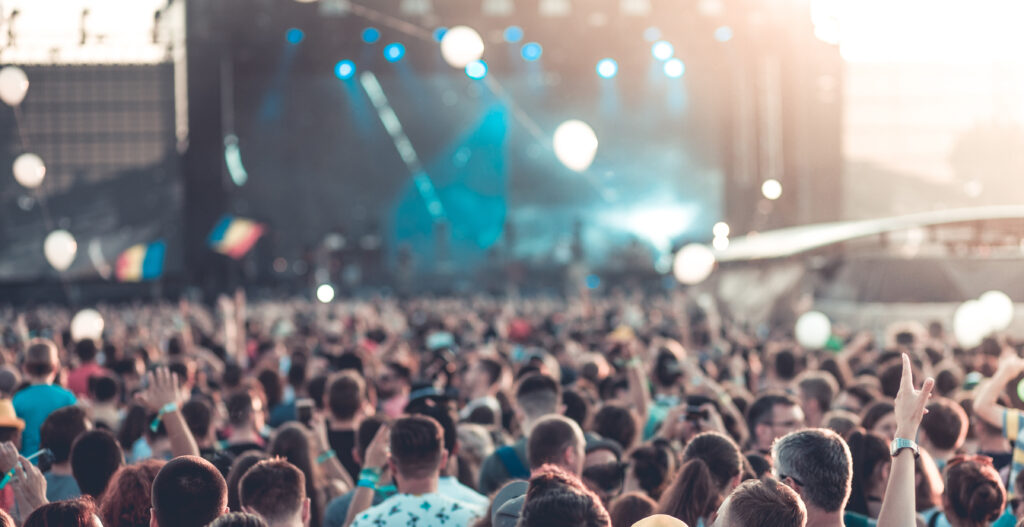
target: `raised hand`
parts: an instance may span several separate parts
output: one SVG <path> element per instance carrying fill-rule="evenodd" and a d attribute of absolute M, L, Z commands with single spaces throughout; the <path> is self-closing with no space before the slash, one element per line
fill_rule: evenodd
<path fill-rule="evenodd" d="M 39 469 L 31 464 L 26 458 L 19 456 L 18 461 L 15 465 L 15 476 L 11 483 L 13 487 L 15 499 L 19 515 L 24 519 L 28 517 L 34 510 L 48 503 L 46 496 L 46 482 L 45 478 Z"/>
<path fill-rule="evenodd" d="M 364 459 L 363 468 L 386 468 L 388 460 L 388 448 L 390 436 L 388 424 L 382 424 L 378 430 L 370 444 L 368 445 Z"/>
<path fill-rule="evenodd" d="M 921 390 L 914 390 L 912 369 L 909 356 L 905 353 L 902 354 L 903 367 L 900 387 L 895 402 L 895 415 L 897 423 L 896 437 L 912 440 L 916 440 L 918 429 L 925 413 L 927 404 L 934 387 L 934 379 L 928 378 L 924 383 Z"/>
<path fill-rule="evenodd" d="M 177 376 L 165 367 L 159 367 L 147 374 L 148 387 L 138 397 L 149 409 L 156 412 L 161 410 L 170 403 L 177 405 L 181 403 L 185 396 L 180 388 Z"/>

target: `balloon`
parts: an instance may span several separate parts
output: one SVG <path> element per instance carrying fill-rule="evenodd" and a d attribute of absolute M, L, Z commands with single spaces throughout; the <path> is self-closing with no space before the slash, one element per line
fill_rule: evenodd
<path fill-rule="evenodd" d="M 64 230 L 56 230 L 48 234 L 44 242 L 44 253 L 47 260 L 57 271 L 64 271 L 68 269 L 75 258 L 77 250 L 77 244 L 73 236 L 68 232 Z"/>
<path fill-rule="evenodd" d="M 317 288 L 316 293 L 317 299 L 322 303 L 327 304 L 333 301 L 335 297 L 335 291 L 333 287 L 329 284 L 322 284 Z"/>
<path fill-rule="evenodd" d="M 968 348 L 972 348 L 980 344 L 982 340 L 992 332 L 993 327 L 982 303 L 976 300 L 970 300 L 958 307 L 954 315 L 953 324 L 954 335 L 961 346 Z"/>
<path fill-rule="evenodd" d="M 446 62 L 454 68 L 463 69 L 471 63 L 480 60 L 485 48 L 483 40 L 477 31 L 467 26 L 456 26 L 446 31 L 441 41 L 441 49 L 442 55 Z"/>
<path fill-rule="evenodd" d="M 0 69 L 0 100 L 11 106 L 18 106 L 23 100 L 29 86 L 29 81 L 25 73 L 21 68 L 14 66 L 7 66 Z"/>
<path fill-rule="evenodd" d="M 569 120 L 559 125 L 554 134 L 553 143 L 555 154 L 564 165 L 577 172 L 583 172 L 590 166 L 594 159 L 598 148 L 598 139 L 592 128 L 584 122 L 577 120 Z"/>
<path fill-rule="evenodd" d="M 25 153 L 18 156 L 13 163 L 13 174 L 18 183 L 27 188 L 33 189 L 39 187 L 43 182 L 46 172 L 46 168 L 41 158 L 37 155 L 33 153 Z"/>
<path fill-rule="evenodd" d="M 72 319 L 70 328 L 72 340 L 77 341 L 92 339 L 95 340 L 101 338 L 104 327 L 104 321 L 100 313 L 93 309 L 83 309 L 74 315 Z"/>
<path fill-rule="evenodd" d="M 992 330 L 997 331 L 1002 331 L 1008 329 L 1012 322 L 1014 317 L 1014 305 L 1009 296 L 1002 292 L 993 290 L 985 293 L 981 296 L 979 300 L 986 315 L 986 318 L 990 321 Z"/>
<path fill-rule="evenodd" d="M 676 255 L 673 267 L 673 274 L 679 282 L 688 285 L 694 285 L 704 281 L 713 271 L 716 261 L 714 254 L 709 248 L 701 244 L 687 244 Z"/>
<path fill-rule="evenodd" d="M 811 311 L 801 315 L 797 321 L 795 328 L 795 334 L 798 342 L 802 347 L 815 350 L 824 348 L 831 336 L 831 323 L 829 319 L 825 314 L 815 311 Z"/>

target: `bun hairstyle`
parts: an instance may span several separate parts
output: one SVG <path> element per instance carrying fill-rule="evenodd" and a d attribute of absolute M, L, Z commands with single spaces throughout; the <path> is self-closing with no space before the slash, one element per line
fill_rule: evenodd
<path fill-rule="evenodd" d="M 957 457 L 948 465 L 945 478 L 945 494 L 949 504 L 946 514 L 951 512 L 967 524 L 986 525 L 996 520 L 1001 514 L 1005 506 L 1006 492 L 999 475 L 993 466 L 990 458 L 983 456 Z"/>

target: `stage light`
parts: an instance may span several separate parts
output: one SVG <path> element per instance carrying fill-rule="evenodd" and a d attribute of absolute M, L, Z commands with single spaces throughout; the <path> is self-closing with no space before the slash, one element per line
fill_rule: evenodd
<path fill-rule="evenodd" d="M 531 62 L 539 60 L 542 57 L 543 49 L 539 43 L 531 42 L 524 45 L 521 49 L 521 54 L 524 60 Z"/>
<path fill-rule="evenodd" d="M 614 59 L 608 58 L 600 60 L 597 64 L 596 71 L 601 78 L 608 79 L 614 78 L 618 72 L 618 64 Z"/>
<path fill-rule="evenodd" d="M 397 43 L 392 43 L 385 46 L 383 54 L 386 60 L 393 63 L 402 60 L 405 54 L 405 48 L 403 44 L 395 42 Z"/>
<path fill-rule="evenodd" d="M 381 37 L 381 33 L 377 28 L 373 27 L 368 27 L 363 30 L 362 35 L 362 39 L 365 43 L 372 44 L 378 42 Z"/>
<path fill-rule="evenodd" d="M 97 340 L 101 338 L 104 327 L 104 320 L 101 314 L 94 309 L 83 309 L 75 314 L 71 321 L 70 328 L 71 337 L 73 341 L 90 340 Z"/>
<path fill-rule="evenodd" d="M 659 28 L 653 26 L 646 29 L 643 34 L 645 40 L 649 42 L 655 42 L 661 38 L 662 34 Z"/>
<path fill-rule="evenodd" d="M 333 301 L 335 297 L 335 291 L 333 287 L 329 284 L 322 284 L 317 287 L 316 292 L 316 296 L 318 300 L 322 303 L 327 304 Z"/>
<path fill-rule="evenodd" d="M 566 167 L 577 172 L 583 172 L 591 165 L 596 155 L 599 143 L 596 135 L 592 128 L 586 123 L 578 120 L 570 120 L 561 124 L 556 130 L 553 137 L 553 145 L 556 156 Z"/>
<path fill-rule="evenodd" d="M 731 228 L 727 223 L 723 222 L 717 222 L 713 227 L 712 232 L 715 237 L 728 237 L 731 232 Z"/>
<path fill-rule="evenodd" d="M 713 252 L 703 244 L 687 244 L 677 253 L 673 265 L 673 274 L 678 281 L 686 285 L 696 285 L 707 279 L 713 271 L 716 263 L 716 259 Z"/>
<path fill-rule="evenodd" d="M 727 42 L 733 38 L 733 30 L 728 26 L 721 26 L 714 31 L 714 37 L 717 41 L 722 42 Z"/>
<path fill-rule="evenodd" d="M 653 57 L 661 61 L 666 61 L 673 57 L 674 53 L 674 46 L 670 43 L 663 40 L 659 40 L 652 45 L 651 52 Z"/>
<path fill-rule="evenodd" d="M 335 74 L 339 79 L 344 80 L 352 78 L 356 71 L 356 65 L 350 60 L 343 60 L 336 63 L 334 70 Z"/>
<path fill-rule="evenodd" d="M 434 30 L 432 34 L 435 41 L 440 42 L 442 41 L 448 29 L 447 27 L 439 27 Z"/>
<path fill-rule="evenodd" d="M 483 40 L 477 31 L 467 26 L 457 26 L 447 31 L 441 41 L 441 52 L 445 60 L 450 66 L 462 69 L 472 62 L 480 59 L 484 53 L 485 47 Z"/>
<path fill-rule="evenodd" d="M 782 184 L 778 180 L 770 179 L 763 182 L 761 189 L 762 195 L 769 200 L 776 200 L 780 198 L 783 192 Z"/>
<path fill-rule="evenodd" d="M 665 75 L 674 79 L 682 77 L 685 72 L 685 65 L 679 58 L 673 58 L 666 61 L 663 68 Z"/>
<path fill-rule="evenodd" d="M 718 251 L 723 251 L 727 249 L 729 245 L 730 241 L 727 236 L 715 236 L 712 243 L 713 248 Z"/>
<path fill-rule="evenodd" d="M 466 66 L 465 71 L 467 76 L 473 79 L 479 80 L 486 77 L 488 69 L 485 62 L 479 60 L 473 62 Z"/>
<path fill-rule="evenodd" d="M 12 169 L 15 178 L 18 183 L 27 188 L 36 188 L 40 186 L 45 178 L 46 170 L 45 164 L 39 156 L 33 153 L 25 153 L 20 155 L 15 159 Z"/>
<path fill-rule="evenodd" d="M 524 36 L 524 32 L 522 28 L 518 26 L 513 25 L 505 29 L 504 34 L 504 38 L 506 42 L 511 43 L 517 43 L 521 41 Z"/>
<path fill-rule="evenodd" d="M 286 40 L 291 44 L 298 44 L 302 42 L 304 38 L 304 33 L 301 29 L 295 28 L 289 28 L 286 33 Z"/>

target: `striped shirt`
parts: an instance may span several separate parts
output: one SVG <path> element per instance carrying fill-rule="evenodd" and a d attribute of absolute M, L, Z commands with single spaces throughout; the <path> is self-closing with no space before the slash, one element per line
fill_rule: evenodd
<path fill-rule="evenodd" d="M 1005 409 L 1003 415 L 1003 435 L 1012 442 L 1014 446 L 1009 482 L 1007 486 L 1008 495 L 1012 498 L 1015 494 L 1015 487 L 1014 483 L 1018 474 L 1024 469 L 1024 420 L 1022 417 L 1023 412 L 1011 409 Z"/>

